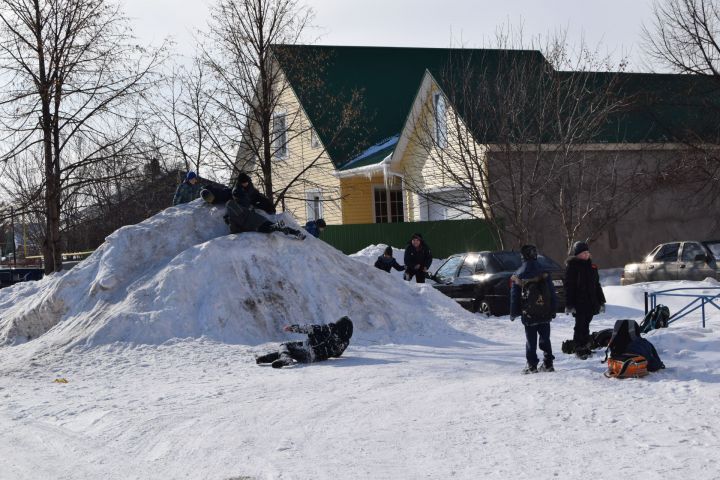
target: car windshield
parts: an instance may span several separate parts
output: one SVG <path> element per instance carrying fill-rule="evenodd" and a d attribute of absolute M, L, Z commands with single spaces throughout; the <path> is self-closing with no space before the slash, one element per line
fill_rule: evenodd
<path fill-rule="evenodd" d="M 491 254 L 496 264 L 496 272 L 510 271 L 511 272 L 516 271 L 521 266 L 522 262 L 521 256 L 519 252 L 499 252 Z M 561 270 L 561 267 L 555 262 L 549 258 L 539 254 L 538 258 L 538 262 L 543 269 L 552 270 Z"/>
<path fill-rule="evenodd" d="M 715 258 L 715 259 L 720 260 L 720 242 L 705 242 L 705 244 Z"/>

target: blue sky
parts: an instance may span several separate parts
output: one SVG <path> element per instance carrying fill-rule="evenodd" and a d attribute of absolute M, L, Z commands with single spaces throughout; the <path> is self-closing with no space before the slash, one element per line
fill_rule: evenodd
<path fill-rule="evenodd" d="M 320 37 L 317 43 L 339 45 L 373 45 L 439 47 L 462 44 L 467 47 L 491 46 L 497 26 L 510 24 L 516 27 L 522 24 L 525 37 L 548 34 L 560 30 L 567 30 L 569 43 L 577 45 L 582 37 L 593 48 L 601 44 L 601 53 L 611 55 L 617 59 L 624 56 L 630 57 L 632 70 L 648 70 L 648 66 L 643 63 L 641 31 L 643 22 L 649 23 L 653 0 L 508 0 L 504 1 L 473 0 L 310 0 L 305 3 L 316 11 L 315 24 L 320 28 L 312 34 Z M 120 0 L 129 16 L 133 18 L 134 29 L 141 40 L 157 42 L 169 35 L 175 39 L 182 54 L 192 51 L 192 31 L 205 27 L 207 21 L 209 0 L 182 1 L 172 0 Z"/>

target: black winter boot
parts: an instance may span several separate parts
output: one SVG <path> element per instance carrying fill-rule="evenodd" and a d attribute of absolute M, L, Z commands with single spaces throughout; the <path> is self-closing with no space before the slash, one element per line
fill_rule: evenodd
<path fill-rule="evenodd" d="M 274 360 L 272 363 L 272 368 L 281 368 L 286 366 L 290 366 L 294 363 L 291 357 L 285 354 L 280 354 L 278 359 Z"/>
<path fill-rule="evenodd" d="M 276 360 L 279 359 L 280 355 L 278 352 L 275 352 L 264 355 L 263 355 L 256 357 L 256 363 L 258 364 L 271 363 Z"/>
<path fill-rule="evenodd" d="M 523 374 L 539 373 L 538 372 L 537 366 L 530 365 L 528 364 L 522 371 Z"/>

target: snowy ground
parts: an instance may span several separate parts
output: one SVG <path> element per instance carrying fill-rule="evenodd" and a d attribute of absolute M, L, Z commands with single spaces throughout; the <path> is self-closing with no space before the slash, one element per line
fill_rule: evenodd
<path fill-rule="evenodd" d="M 720 312 L 714 309 L 704 330 L 696 315 L 649 334 L 668 369 L 639 380 L 608 380 L 598 356 L 584 362 L 560 353 L 560 342 L 572 335 L 572 319 L 562 315 L 552 323 L 557 373 L 519 375 L 525 363 L 522 326 L 518 322 L 470 314 L 428 286 L 409 284 L 342 254 L 311 238 L 303 242 L 259 234 L 228 236 L 214 227 L 218 214 L 193 203 L 116 234 L 82 268 L 57 277 L 0 291 L 0 409 L 0 479 L 429 479 L 590 478 L 719 478 Z M 279 370 L 254 365 L 253 357 L 291 336 L 279 332 L 283 321 L 332 321 L 343 308 L 351 314 L 358 328 L 353 343 L 342 358 L 318 364 Z M 592 330 L 610 327 L 616 318 L 642 318 L 643 291 L 682 286 L 718 287 L 717 281 L 605 286 L 609 312 L 593 321 Z M 151 237 L 156 228 L 188 240 L 161 247 L 159 239 L 138 244 L 136 234 Z M 282 293 L 298 306 L 293 312 L 277 295 L 280 277 L 286 282 Z M 227 301 L 238 311 L 236 318 L 225 318 Z M 135 246 L 135 258 L 125 261 L 127 245 Z M 253 295 L 264 300 L 250 306 L 244 301 Z M 323 272 L 322 281 L 314 278 L 313 267 Z"/>

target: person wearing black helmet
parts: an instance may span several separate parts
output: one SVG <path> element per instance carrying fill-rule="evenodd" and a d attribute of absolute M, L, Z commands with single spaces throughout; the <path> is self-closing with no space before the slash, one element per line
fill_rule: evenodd
<path fill-rule="evenodd" d="M 410 281 L 414 275 L 417 283 L 425 283 L 425 279 L 428 271 L 432 263 L 432 255 L 429 247 L 424 241 L 420 233 L 413 234 L 404 254 L 404 261 L 406 269 L 404 276 L 405 281 Z"/>
<path fill-rule="evenodd" d="M 566 297 L 566 313 L 571 314 L 575 317 L 575 322 L 573 339 L 575 346 L 575 352 L 577 357 L 584 360 L 592 355 L 589 326 L 593 316 L 605 311 L 606 300 L 599 279 L 598 267 L 592 262 L 588 244 L 578 240 L 571 249 L 569 257 L 566 261 L 566 269 L 564 282 Z"/>
<path fill-rule="evenodd" d="M 556 316 L 557 298 L 550 274 L 542 268 L 537 259 L 538 255 L 537 248 L 533 245 L 525 245 L 521 248 L 522 266 L 511 276 L 510 309 L 512 322 L 519 316 L 524 326 L 526 338 L 526 356 L 527 364 L 522 373 L 535 373 L 539 371 L 554 372 L 552 347 L 550 337 L 550 322 Z M 536 351 L 539 342 L 539 347 L 543 352 L 543 364 L 538 368 L 539 359 Z"/>
<path fill-rule="evenodd" d="M 300 342 L 287 342 L 281 344 L 279 350 L 256 358 L 256 364 L 270 363 L 274 369 L 292 365 L 296 362 L 301 363 L 310 363 L 340 357 L 348 346 L 353 333 L 353 323 L 349 317 L 344 316 L 336 322 L 325 325 L 286 325 L 282 330 L 289 332 L 307 334 L 307 340 Z"/>

